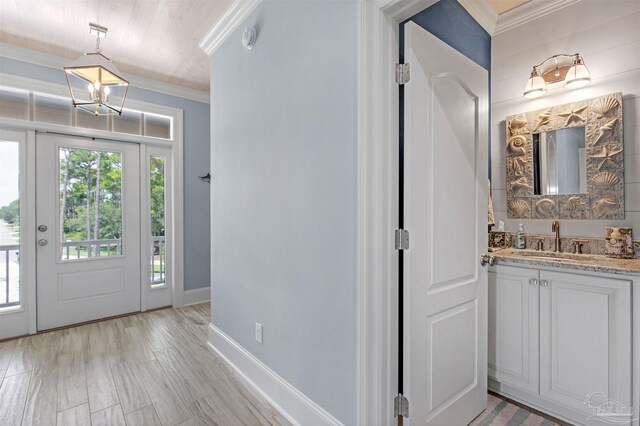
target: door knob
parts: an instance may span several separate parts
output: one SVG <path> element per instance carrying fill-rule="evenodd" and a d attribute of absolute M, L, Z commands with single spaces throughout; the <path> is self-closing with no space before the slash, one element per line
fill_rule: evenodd
<path fill-rule="evenodd" d="M 48 230 L 46 229 L 48 229 L 46 225 L 39 225 L 37 229 L 39 230 L 37 231 L 44 232 Z"/>
<path fill-rule="evenodd" d="M 480 260 L 481 266 L 486 266 L 487 264 L 491 266 L 493 266 L 495 263 L 495 258 L 492 256 L 486 254 L 482 254 Z"/>
<path fill-rule="evenodd" d="M 40 246 L 46 246 L 48 244 L 48 240 L 44 239 L 39 239 L 41 240 L 38 240 L 37 244 Z"/>

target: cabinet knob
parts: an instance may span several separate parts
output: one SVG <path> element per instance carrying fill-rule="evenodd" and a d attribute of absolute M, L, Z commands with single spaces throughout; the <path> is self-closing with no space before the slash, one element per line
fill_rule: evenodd
<path fill-rule="evenodd" d="M 540 283 L 541 286 L 548 286 L 549 284 L 548 280 L 541 280 Z"/>
<path fill-rule="evenodd" d="M 532 279 L 529 279 L 529 284 L 532 285 L 538 285 L 538 280 L 534 278 L 530 278 Z"/>

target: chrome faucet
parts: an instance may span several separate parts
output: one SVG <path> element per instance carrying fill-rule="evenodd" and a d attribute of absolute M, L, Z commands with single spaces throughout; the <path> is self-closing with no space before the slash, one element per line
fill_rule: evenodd
<path fill-rule="evenodd" d="M 554 252 L 560 252 L 562 251 L 561 247 L 560 230 L 560 225 L 559 221 L 554 221 L 552 224 L 552 231 L 555 232 L 555 247 Z"/>

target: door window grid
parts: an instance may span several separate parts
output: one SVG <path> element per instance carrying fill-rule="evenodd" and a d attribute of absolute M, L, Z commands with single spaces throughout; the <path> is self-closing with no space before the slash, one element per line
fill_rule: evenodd
<path fill-rule="evenodd" d="M 136 110 L 124 109 L 122 116 L 115 115 L 101 116 L 97 117 L 84 110 L 73 107 L 71 99 L 67 97 L 56 96 L 4 86 L 0 86 L 0 117 L 26 120 L 35 122 L 52 123 L 92 129 L 151 137 L 167 140 L 173 140 L 173 118 L 168 116 Z"/>

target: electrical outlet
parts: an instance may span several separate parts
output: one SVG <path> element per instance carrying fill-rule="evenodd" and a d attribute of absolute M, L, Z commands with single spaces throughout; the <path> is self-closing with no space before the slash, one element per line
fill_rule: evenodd
<path fill-rule="evenodd" d="M 263 325 L 257 322 L 255 324 L 255 340 L 261 344 L 263 343 Z"/>

